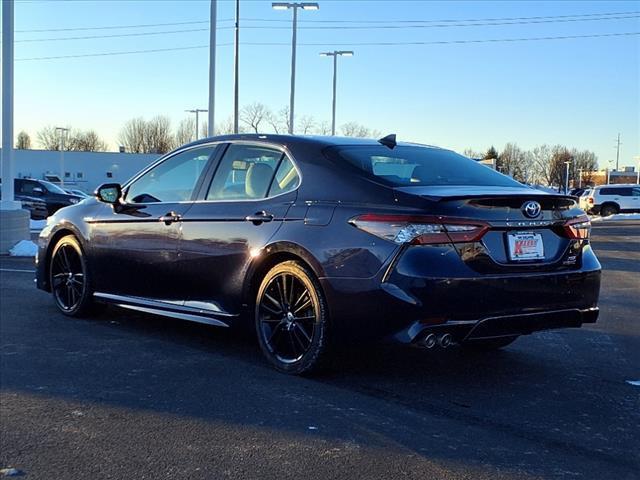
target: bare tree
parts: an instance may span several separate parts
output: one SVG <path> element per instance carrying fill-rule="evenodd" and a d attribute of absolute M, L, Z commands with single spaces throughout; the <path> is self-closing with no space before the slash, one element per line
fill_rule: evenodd
<path fill-rule="evenodd" d="M 298 123 L 299 127 L 299 133 L 306 135 L 311 134 L 314 132 L 316 124 L 315 120 L 313 116 L 307 115 L 303 115 L 300 119 Z"/>
<path fill-rule="evenodd" d="M 239 120 L 256 133 L 259 133 L 260 124 L 263 122 L 268 115 L 269 111 L 267 107 L 263 104 L 258 102 L 253 103 L 245 106 L 241 109 Z"/>
<path fill-rule="evenodd" d="M 574 187 L 580 184 L 590 184 L 593 179 L 593 173 L 597 170 L 598 166 L 597 156 L 592 152 L 587 150 L 581 151 L 574 149 L 571 151 L 574 161 L 574 166 L 572 179 Z M 582 182 L 580 179 L 582 176 Z"/>
<path fill-rule="evenodd" d="M 200 133 L 199 138 L 205 138 L 209 137 L 208 128 L 208 122 L 209 121 L 205 120 L 201 123 L 200 128 Z"/>
<path fill-rule="evenodd" d="M 331 135 L 331 125 L 326 121 L 322 121 L 317 126 L 316 132 L 320 135 Z"/>
<path fill-rule="evenodd" d="M 356 122 L 349 122 L 344 124 L 340 127 L 341 131 L 344 136 L 357 137 L 367 137 L 371 136 L 370 130 L 366 127 Z"/>
<path fill-rule="evenodd" d="M 195 137 L 195 120 L 193 117 L 189 117 L 182 120 L 179 124 L 176 131 L 175 136 L 175 145 L 178 146 L 183 145 L 189 143 L 193 141 Z"/>
<path fill-rule="evenodd" d="M 30 149 L 31 147 L 31 139 L 27 132 L 23 131 L 22 131 L 18 134 L 15 148 L 18 149 Z"/>
<path fill-rule="evenodd" d="M 39 145 L 45 150 L 60 150 L 60 135 L 54 126 L 49 126 L 44 127 L 37 132 L 37 140 Z"/>
<path fill-rule="evenodd" d="M 497 158 L 496 167 L 499 171 L 514 178 L 519 181 L 526 182 L 529 180 L 530 173 L 528 169 L 533 161 L 533 157 L 527 154 L 523 151 L 514 143 L 507 143 Z"/>
<path fill-rule="evenodd" d="M 121 131 L 119 137 L 119 142 L 124 146 L 126 150 L 132 153 L 145 153 L 145 139 L 146 121 L 141 117 L 137 117 L 126 122 Z"/>
<path fill-rule="evenodd" d="M 165 153 L 173 149 L 174 141 L 171 129 L 170 118 L 159 115 L 146 122 L 146 125 L 144 138 L 145 152 L 148 153 Z"/>
<path fill-rule="evenodd" d="M 71 130 L 65 143 L 65 150 L 72 151 L 108 151 L 108 146 L 98 135 L 94 130 L 80 131 L 82 130 Z"/>
<path fill-rule="evenodd" d="M 469 158 L 474 159 L 479 159 L 483 158 L 483 154 L 470 148 L 468 148 L 463 151 L 463 155 Z"/>
<path fill-rule="evenodd" d="M 283 127 L 281 133 L 288 133 L 290 130 L 290 108 L 288 104 L 287 106 L 283 107 L 278 113 L 281 119 L 282 127 Z"/>

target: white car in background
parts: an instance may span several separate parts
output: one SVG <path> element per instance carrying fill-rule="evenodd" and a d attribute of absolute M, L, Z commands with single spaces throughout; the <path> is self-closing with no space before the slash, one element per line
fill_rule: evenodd
<path fill-rule="evenodd" d="M 635 212 L 640 212 L 640 185 L 628 184 L 613 184 L 593 187 L 583 193 L 579 200 L 580 207 L 584 209 L 587 213 L 598 214 L 605 216 L 613 215 L 618 213 Z"/>

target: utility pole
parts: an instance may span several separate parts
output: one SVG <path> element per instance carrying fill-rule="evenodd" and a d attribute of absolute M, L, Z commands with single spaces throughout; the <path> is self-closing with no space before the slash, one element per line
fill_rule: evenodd
<path fill-rule="evenodd" d="M 619 132 L 617 137 L 616 152 L 616 171 L 619 171 L 619 162 L 620 144 L 621 146 L 620 138 L 620 134 Z"/>
<path fill-rule="evenodd" d="M 578 188 L 581 188 L 582 184 L 582 178 L 583 170 L 582 168 L 578 170 L 579 174 L 579 183 Z"/>
<path fill-rule="evenodd" d="M 60 133 L 60 184 L 63 189 L 64 185 L 65 169 L 64 164 L 64 158 L 65 138 L 69 132 L 69 128 L 57 127 L 56 126 L 55 130 Z"/>
<path fill-rule="evenodd" d="M 217 0 L 211 0 L 210 9 L 210 26 L 209 79 L 209 91 L 208 114 L 208 136 L 210 137 L 214 136 L 215 126 L 215 78 L 216 56 L 216 44 L 217 14 Z"/>
<path fill-rule="evenodd" d="M 195 113 L 196 120 L 195 123 L 195 140 L 199 140 L 199 113 L 204 112 L 208 112 L 208 110 L 206 109 L 201 109 L 195 108 L 197 109 L 185 110 L 185 112 L 190 113 Z"/>
<path fill-rule="evenodd" d="M 13 114 L 14 100 L 13 95 L 14 73 L 14 0 L 3 0 L 2 5 L 2 120 L 2 159 L 1 176 L 4 180 L 3 195 L 1 203 L 1 210 L 18 210 L 22 208 L 21 202 L 14 201 L 14 179 L 13 157 L 14 153 L 13 136 Z"/>
<path fill-rule="evenodd" d="M 571 163 L 570 161 L 565 161 L 566 168 L 565 179 L 565 195 L 568 194 L 569 188 L 569 167 Z"/>
<path fill-rule="evenodd" d="M 239 32 L 240 10 L 240 0 L 236 0 L 235 9 L 235 29 L 234 52 L 234 133 L 239 134 Z"/>

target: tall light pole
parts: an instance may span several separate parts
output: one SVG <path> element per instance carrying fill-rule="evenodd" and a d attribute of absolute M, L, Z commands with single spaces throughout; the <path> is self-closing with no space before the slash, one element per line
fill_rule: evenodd
<path fill-rule="evenodd" d="M 565 161 L 566 168 L 565 173 L 565 195 L 568 193 L 569 189 L 568 190 L 569 182 L 569 167 L 571 163 L 570 161 Z"/>
<path fill-rule="evenodd" d="M 234 133 L 239 134 L 239 32 L 240 10 L 240 0 L 236 0 L 235 7 L 235 26 L 234 49 L 234 122 Z"/>
<path fill-rule="evenodd" d="M 14 0 L 3 0 L 2 5 L 2 90 L 2 157 L 1 176 L 4 180 L 4 193 L 0 204 L 2 210 L 14 210 L 21 209 L 21 203 L 14 200 L 14 196 L 13 139 L 13 113 L 14 101 L 13 97 L 14 65 Z"/>
<path fill-rule="evenodd" d="M 65 172 L 64 161 L 64 157 L 65 139 L 70 129 L 61 127 L 56 127 L 55 130 L 60 133 L 60 181 L 61 187 L 64 187 L 64 180 Z"/>
<path fill-rule="evenodd" d="M 619 162 L 620 144 L 621 146 L 620 137 L 620 133 L 618 133 L 616 145 L 616 171 L 619 171 Z"/>
<path fill-rule="evenodd" d="M 333 57 L 333 86 L 332 109 L 332 136 L 335 136 L 336 128 L 336 98 L 337 76 L 337 56 L 353 56 L 354 52 L 352 51 L 334 51 L 332 52 L 323 52 L 319 54 L 322 56 L 328 56 Z"/>
<path fill-rule="evenodd" d="M 209 90 L 208 113 L 208 136 L 210 137 L 214 136 L 215 126 L 215 75 L 216 53 L 216 40 L 217 18 L 217 0 L 211 0 L 210 9 L 210 28 L 209 63 Z"/>
<path fill-rule="evenodd" d="M 196 117 L 195 126 L 195 140 L 199 140 L 199 113 L 204 112 L 208 112 L 208 110 L 206 109 L 201 109 L 195 108 L 197 109 L 185 110 L 185 112 L 190 113 L 195 113 L 195 119 Z"/>
<path fill-rule="evenodd" d="M 272 2 L 272 8 L 278 10 L 293 10 L 292 39 L 291 77 L 289 117 L 289 134 L 293 134 L 294 130 L 294 114 L 295 92 L 295 78 L 296 56 L 297 28 L 297 13 L 298 9 L 307 10 L 318 10 L 319 6 L 318 3 L 310 2 Z"/>

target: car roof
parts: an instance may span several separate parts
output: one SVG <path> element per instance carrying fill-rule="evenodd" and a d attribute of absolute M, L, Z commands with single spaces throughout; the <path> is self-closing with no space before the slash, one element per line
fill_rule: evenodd
<path fill-rule="evenodd" d="M 234 134 L 209 137 L 192 142 L 179 148 L 189 147 L 211 142 L 237 141 L 240 140 L 280 144 L 292 146 L 314 146 L 322 148 L 327 147 L 334 146 L 381 145 L 377 139 L 354 137 L 328 136 L 302 135 L 264 134 Z M 440 149 L 440 147 L 409 142 L 397 142 L 397 146 L 420 146 Z"/>
<path fill-rule="evenodd" d="M 633 187 L 638 185 L 636 184 L 610 184 L 606 185 L 600 185 L 593 188 L 628 188 Z"/>

